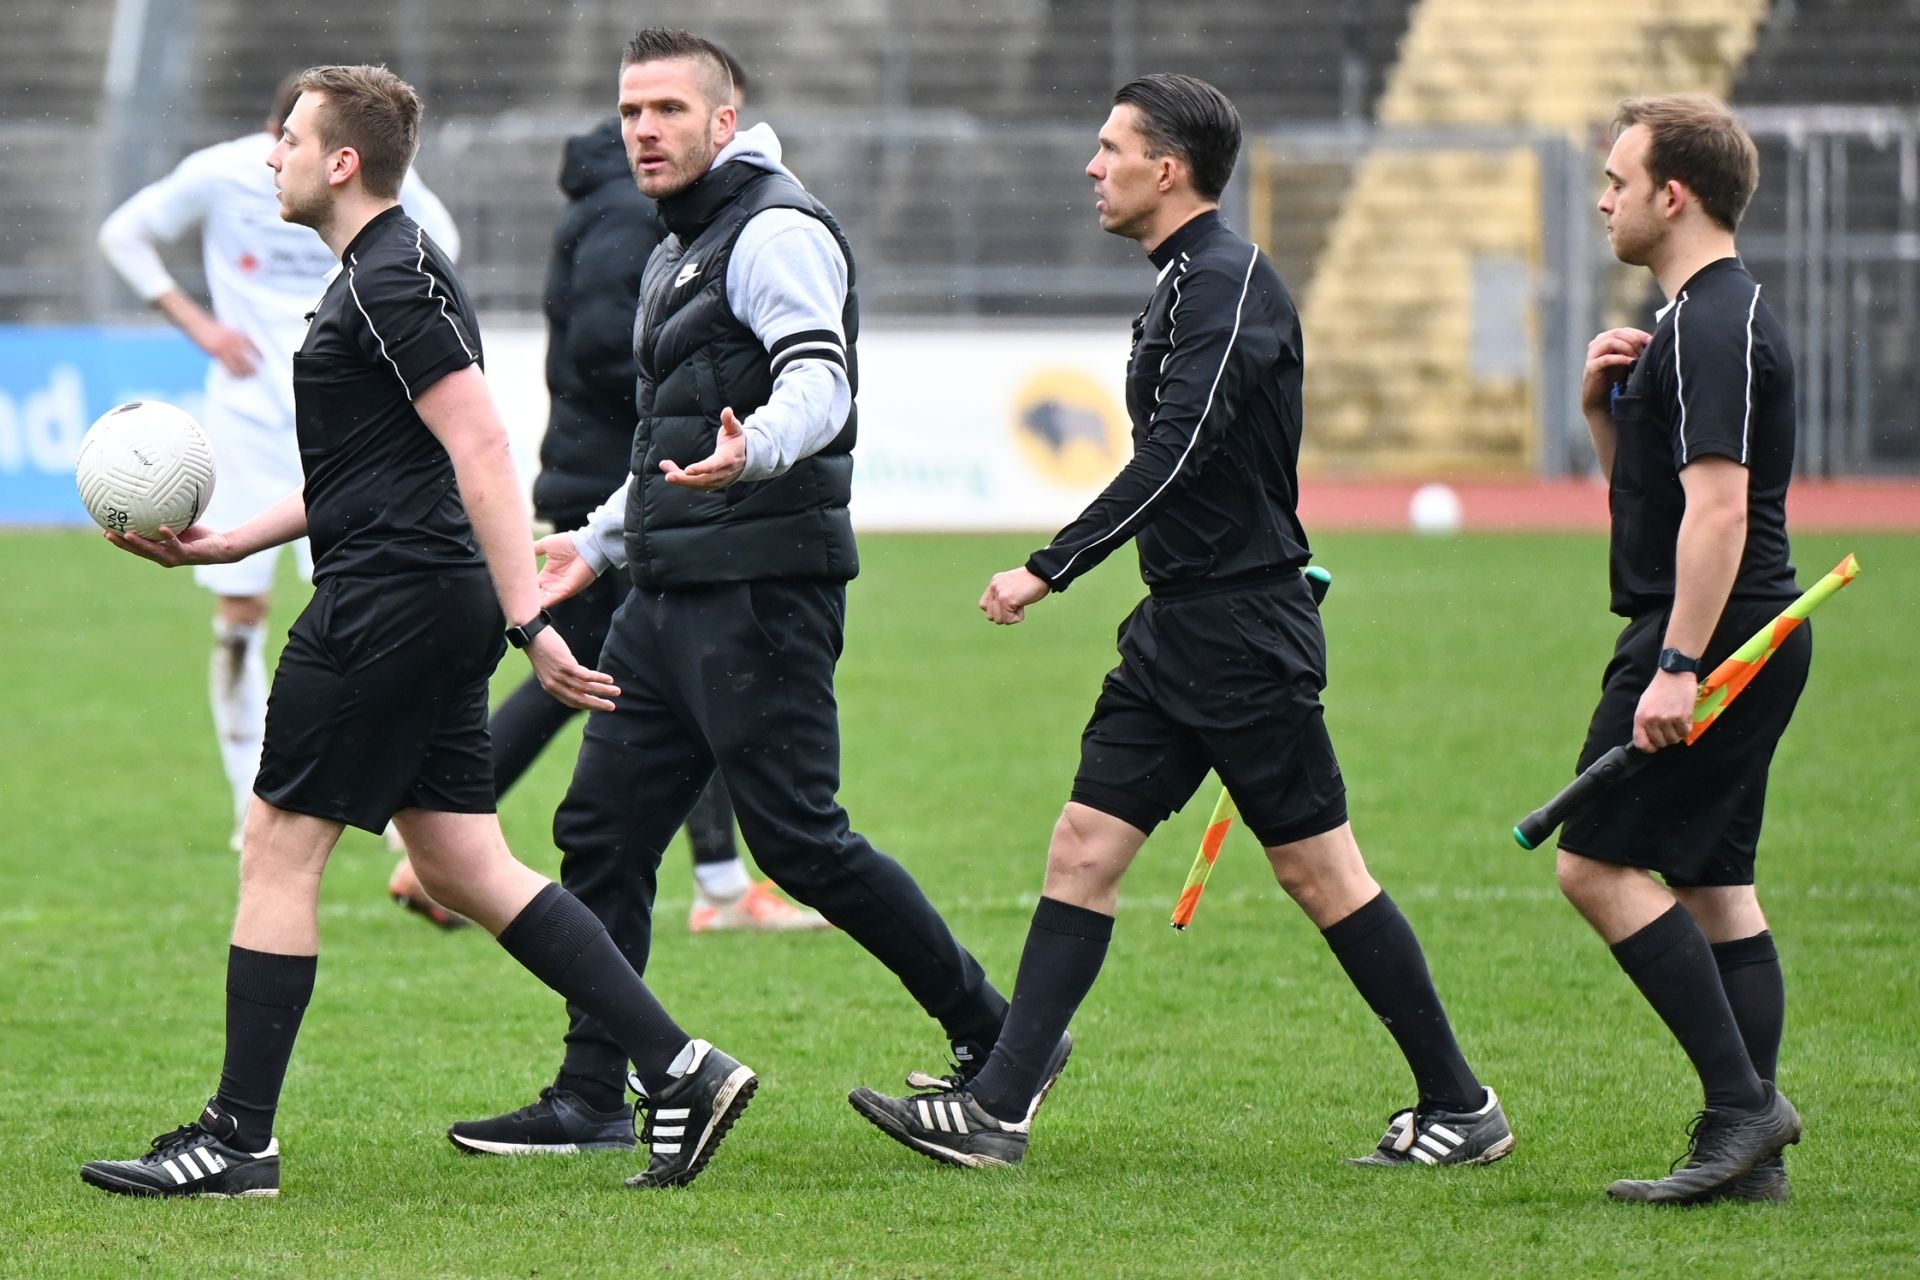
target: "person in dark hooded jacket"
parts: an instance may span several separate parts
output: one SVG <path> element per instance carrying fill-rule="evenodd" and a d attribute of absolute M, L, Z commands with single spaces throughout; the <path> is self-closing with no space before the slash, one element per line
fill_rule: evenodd
<path fill-rule="evenodd" d="M 568 202 L 555 226 L 543 301 L 548 333 L 546 371 L 551 409 L 532 497 L 535 518 L 559 530 L 580 527 L 593 509 L 626 480 L 635 419 L 634 389 L 637 372 L 631 339 L 643 267 L 667 231 L 653 203 L 635 185 L 616 117 L 566 141 L 558 183 Z M 789 930 L 827 927 L 820 914 L 789 903 L 767 882 L 753 880 L 738 853 L 731 799 L 717 774 L 686 822 L 696 876 L 689 930 Z M 497 792 L 504 795 L 574 714 L 530 679 L 495 709 L 490 722 Z M 597 654 L 628 585 L 622 575 L 608 575 L 550 612 L 572 648 L 583 655 Z M 396 901 L 446 927 L 462 922 L 426 897 L 403 857 L 388 886 Z M 745 72 L 734 62 L 735 107 L 744 103 Z"/>

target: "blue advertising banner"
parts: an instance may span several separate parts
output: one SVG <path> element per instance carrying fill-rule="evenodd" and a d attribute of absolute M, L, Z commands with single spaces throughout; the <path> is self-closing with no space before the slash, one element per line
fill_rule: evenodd
<path fill-rule="evenodd" d="M 171 328 L 43 327 L 0 325 L 0 526 L 91 525 L 75 489 L 73 469 L 82 436 L 97 417 L 117 404 L 136 399 L 161 399 L 200 416 L 208 358 Z"/>

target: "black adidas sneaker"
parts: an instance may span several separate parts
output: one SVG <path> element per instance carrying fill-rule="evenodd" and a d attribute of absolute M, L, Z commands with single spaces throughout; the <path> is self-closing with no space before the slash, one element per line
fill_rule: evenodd
<path fill-rule="evenodd" d="M 910 1089 L 938 1092 L 948 1092 L 964 1089 L 985 1066 L 991 1050 L 969 1042 L 954 1041 L 952 1045 L 954 1057 L 948 1073 L 937 1076 L 918 1070 L 909 1073 L 904 1081 Z M 1030 1123 L 1065 1069 L 1073 1048 L 1072 1036 L 1064 1031 L 1044 1070 L 1039 1087 L 1029 1107 L 1026 1118 Z"/>
<path fill-rule="evenodd" d="M 850 1092 L 848 1102 L 874 1125 L 904 1145 L 940 1162 L 965 1167 L 1018 1165 L 1024 1157 L 1030 1136 L 1030 1119 L 1007 1123 L 989 1114 L 965 1089 L 945 1090 L 901 1098 L 882 1095 L 864 1087 Z"/>
<path fill-rule="evenodd" d="M 701 1039 L 691 1041 L 692 1060 L 679 1079 L 653 1096 L 642 1095 L 639 1104 L 648 1115 L 638 1138 L 650 1153 L 648 1169 L 625 1182 L 634 1187 L 668 1187 L 689 1184 L 705 1168 L 716 1148 L 750 1101 L 759 1083 L 753 1071 Z"/>
<path fill-rule="evenodd" d="M 233 1197 L 277 1197 L 281 1183 L 278 1139 L 271 1139 L 264 1150 L 251 1154 L 231 1146 L 238 1124 L 211 1100 L 197 1121 L 154 1138 L 149 1153 L 132 1160 L 86 1162 L 80 1171 L 84 1182 L 111 1193 L 140 1196 Z"/>
<path fill-rule="evenodd" d="M 1349 1164 L 1381 1166 L 1489 1164 L 1503 1158 L 1513 1150 L 1514 1138 L 1499 1102 L 1492 1089 L 1486 1089 L 1485 1103 L 1473 1113 L 1407 1109 L 1394 1114 L 1376 1149 L 1364 1156 L 1348 1159 Z"/>

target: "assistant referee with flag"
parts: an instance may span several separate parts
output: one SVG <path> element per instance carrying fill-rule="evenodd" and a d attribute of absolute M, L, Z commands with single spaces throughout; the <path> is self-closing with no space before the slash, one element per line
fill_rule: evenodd
<path fill-rule="evenodd" d="M 1157 271 L 1155 289 L 1135 325 L 1125 387 L 1136 455 L 1085 512 L 1021 567 L 996 575 L 980 603 L 992 622 L 1011 624 L 1134 538 L 1149 594 L 1121 628 L 1121 665 L 1109 673 L 1084 734 L 1080 768 L 1052 838 L 1043 895 L 1034 915 L 1006 1025 L 983 1071 L 964 1085 L 901 1100 L 857 1089 L 851 1103 L 891 1136 L 933 1158 L 962 1165 L 1017 1163 L 1026 1149 L 1033 1099 L 1053 1050 L 1105 961 L 1121 877 L 1152 830 L 1189 799 L 1210 769 L 1217 770 L 1267 852 L 1279 882 L 1314 921 L 1365 1000 L 1398 1040 L 1418 1083 L 1418 1105 L 1396 1114 L 1366 1165 L 1486 1163 L 1506 1155 L 1514 1142 L 1497 1098 L 1477 1080 L 1457 1046 L 1412 928 L 1368 872 L 1348 824 L 1343 779 L 1323 721 L 1324 637 L 1304 568 L 1311 554 L 1297 515 L 1296 465 L 1302 430 L 1302 339 L 1294 304 L 1266 255 L 1223 225 L 1217 206 L 1240 148 L 1239 114 L 1219 89 L 1185 75 L 1153 74 L 1121 87 L 1089 168 L 1102 229 L 1138 241 Z"/>
<path fill-rule="evenodd" d="M 1611 609 L 1625 619 L 1577 768 L 1626 739 L 1655 755 L 1646 768 L 1568 816 L 1558 853 L 1558 883 L 1685 1050 L 1701 1081 L 1705 1104 L 1682 1167 L 1664 1178 L 1618 1180 L 1607 1191 L 1616 1199 L 1660 1203 L 1786 1199 L 1789 1181 L 1779 1152 L 1800 1137 L 1801 1117 L 1773 1085 L 1784 1016 L 1784 992 L 1777 953 L 1753 884 L 1770 760 L 1804 686 L 1811 658 L 1811 626 L 1795 628 L 1744 696 L 1698 744 L 1675 751 L 1691 727 L 1700 677 L 1799 594 L 1789 556 L 1785 504 L 1795 448 L 1794 374 L 1785 334 L 1736 252 L 1734 231 L 1759 182 L 1758 153 L 1744 126 L 1719 101 L 1699 94 L 1622 102 L 1600 207 L 1616 257 L 1649 270 L 1667 297 L 1652 331 L 1609 329 L 1589 344 L 1582 403 L 1601 466 L 1611 481 Z"/>

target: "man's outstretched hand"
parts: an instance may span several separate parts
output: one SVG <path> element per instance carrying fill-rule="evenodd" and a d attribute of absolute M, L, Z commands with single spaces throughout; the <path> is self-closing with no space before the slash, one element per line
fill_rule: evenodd
<path fill-rule="evenodd" d="M 739 479 L 746 465 L 746 441 L 743 429 L 730 408 L 723 408 L 720 429 L 716 437 L 714 452 L 706 459 L 685 468 L 670 460 L 663 460 L 658 464 L 668 483 L 710 491 L 716 491 L 727 487 Z"/>

